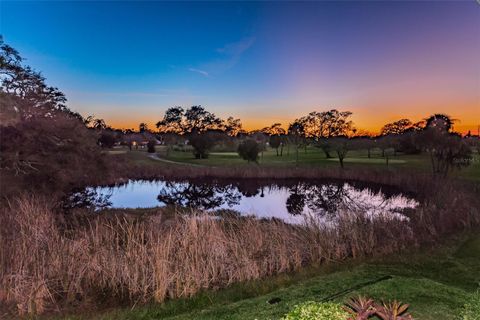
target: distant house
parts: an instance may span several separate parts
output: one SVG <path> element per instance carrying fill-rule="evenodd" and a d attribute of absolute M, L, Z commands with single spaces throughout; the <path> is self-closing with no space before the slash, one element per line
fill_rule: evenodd
<path fill-rule="evenodd" d="M 149 141 L 155 141 L 157 145 L 161 143 L 160 142 L 154 134 L 150 132 L 144 131 L 146 132 L 142 132 L 128 133 L 124 135 L 123 140 L 124 144 L 128 145 L 130 148 L 135 147 L 137 150 L 139 146 L 141 149 L 146 147 Z"/>

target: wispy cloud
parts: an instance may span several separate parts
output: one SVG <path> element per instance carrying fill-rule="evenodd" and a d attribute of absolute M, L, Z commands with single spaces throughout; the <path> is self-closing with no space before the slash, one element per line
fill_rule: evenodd
<path fill-rule="evenodd" d="M 217 54 L 217 58 L 203 64 L 202 64 L 195 68 L 189 68 L 188 71 L 195 72 L 201 74 L 206 77 L 213 76 L 224 72 L 234 67 L 240 60 L 242 54 L 252 47 L 255 41 L 256 37 L 247 37 L 238 41 L 226 44 L 222 47 L 215 50 Z"/>
<path fill-rule="evenodd" d="M 194 68 L 189 68 L 188 70 L 192 72 L 198 73 L 206 77 L 210 76 L 208 75 L 210 74 L 206 71 Z"/>
<path fill-rule="evenodd" d="M 246 37 L 248 38 L 244 38 L 239 41 L 227 44 L 223 47 L 216 50 L 219 53 L 226 55 L 230 57 L 238 57 L 244 52 L 250 48 L 254 43 L 255 41 L 255 37 Z"/>

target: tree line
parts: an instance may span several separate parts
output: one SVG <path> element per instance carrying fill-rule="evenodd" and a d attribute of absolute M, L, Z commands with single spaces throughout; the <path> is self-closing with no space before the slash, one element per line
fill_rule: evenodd
<path fill-rule="evenodd" d="M 276 150 L 276 155 L 282 157 L 286 148 L 288 155 L 292 147 L 297 160 L 302 149 L 306 152 L 308 146 L 313 146 L 322 150 L 326 158 L 338 157 L 341 168 L 344 168 L 344 160 L 350 150 L 367 150 L 367 158 L 371 158 L 371 150 L 377 148 L 388 166 L 390 158 L 400 152 L 407 154 L 418 154 L 422 152 L 428 153 L 434 174 L 445 175 L 453 169 L 468 166 L 472 160 L 472 150 L 479 150 L 479 137 L 470 134 L 465 137 L 453 130 L 454 119 L 444 114 L 435 114 L 419 122 L 403 119 L 385 124 L 378 135 L 367 134 L 355 128 L 351 118 L 352 112 L 333 109 L 325 111 L 314 111 L 291 122 L 285 130 L 279 122 L 261 129 L 248 132 L 242 129 L 241 120 L 230 117 L 224 121 L 200 106 L 193 106 L 187 109 L 176 107 L 167 110 L 162 120 L 157 122 L 158 135 L 164 144 L 168 146 L 177 143 L 179 139 L 192 146 L 196 158 L 208 158 L 208 152 L 217 144 L 235 141 L 239 155 L 246 160 L 256 162 L 267 145 Z"/>
<path fill-rule="evenodd" d="M 479 137 L 469 134 L 464 137 L 453 131 L 454 119 L 444 114 L 435 114 L 419 122 L 403 119 L 385 124 L 378 135 L 367 134 L 355 128 L 351 118 L 352 112 L 333 109 L 325 111 L 315 111 L 292 121 L 285 130 L 279 122 L 261 129 L 248 132 L 243 129 L 241 121 L 232 117 L 223 120 L 201 106 L 197 105 L 189 108 L 173 107 L 166 111 L 163 118 L 156 123 L 156 131 L 149 130 L 145 122 L 139 125 L 139 132 L 149 132 L 157 137 L 159 142 L 169 149 L 178 144 L 191 145 L 195 157 L 201 159 L 207 158 L 210 150 L 216 145 L 232 145 L 242 158 L 250 162 L 257 162 L 267 145 L 276 150 L 276 155 L 280 157 L 294 151 L 297 164 L 303 148 L 306 153 L 309 146 L 317 147 L 329 158 L 337 157 L 342 168 L 344 167 L 344 160 L 351 150 L 366 150 L 369 159 L 373 149 L 379 149 L 387 166 L 392 156 L 399 152 L 406 154 L 418 154 L 424 152 L 429 155 L 432 171 L 436 174 L 445 175 L 454 168 L 468 167 L 472 160 L 472 151 L 479 149 Z M 124 131 L 123 135 L 129 136 L 133 131 Z"/>

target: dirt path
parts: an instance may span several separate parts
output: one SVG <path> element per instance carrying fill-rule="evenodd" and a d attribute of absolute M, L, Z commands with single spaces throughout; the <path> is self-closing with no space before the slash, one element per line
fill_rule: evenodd
<path fill-rule="evenodd" d="M 154 160 L 159 161 L 166 163 L 179 165 L 183 165 L 197 167 L 209 167 L 207 166 L 198 164 L 194 164 L 181 162 L 174 161 L 161 158 L 156 154 L 150 154 L 152 155 L 148 155 L 148 157 Z"/>

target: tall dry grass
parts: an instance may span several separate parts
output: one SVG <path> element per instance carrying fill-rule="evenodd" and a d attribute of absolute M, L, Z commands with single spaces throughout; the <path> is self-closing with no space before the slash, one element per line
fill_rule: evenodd
<path fill-rule="evenodd" d="M 387 219 L 368 219 L 362 215 L 340 214 L 335 229 L 313 221 L 299 227 L 272 220 L 264 221 L 246 218 L 213 219 L 205 215 L 178 216 L 166 222 L 158 216 L 137 218 L 126 216 L 99 216 L 89 219 L 65 219 L 53 212 L 46 199 L 33 197 L 22 197 L 11 204 L 1 217 L 0 239 L 1 243 L 0 260 L 0 301 L 20 314 L 35 314 L 60 310 L 66 307 L 83 307 L 115 301 L 132 303 L 152 301 L 162 301 L 168 298 L 188 297 L 202 289 L 224 287 L 235 282 L 264 277 L 282 272 L 291 271 L 313 263 L 395 252 L 415 243 L 413 231 L 407 222 Z"/>

